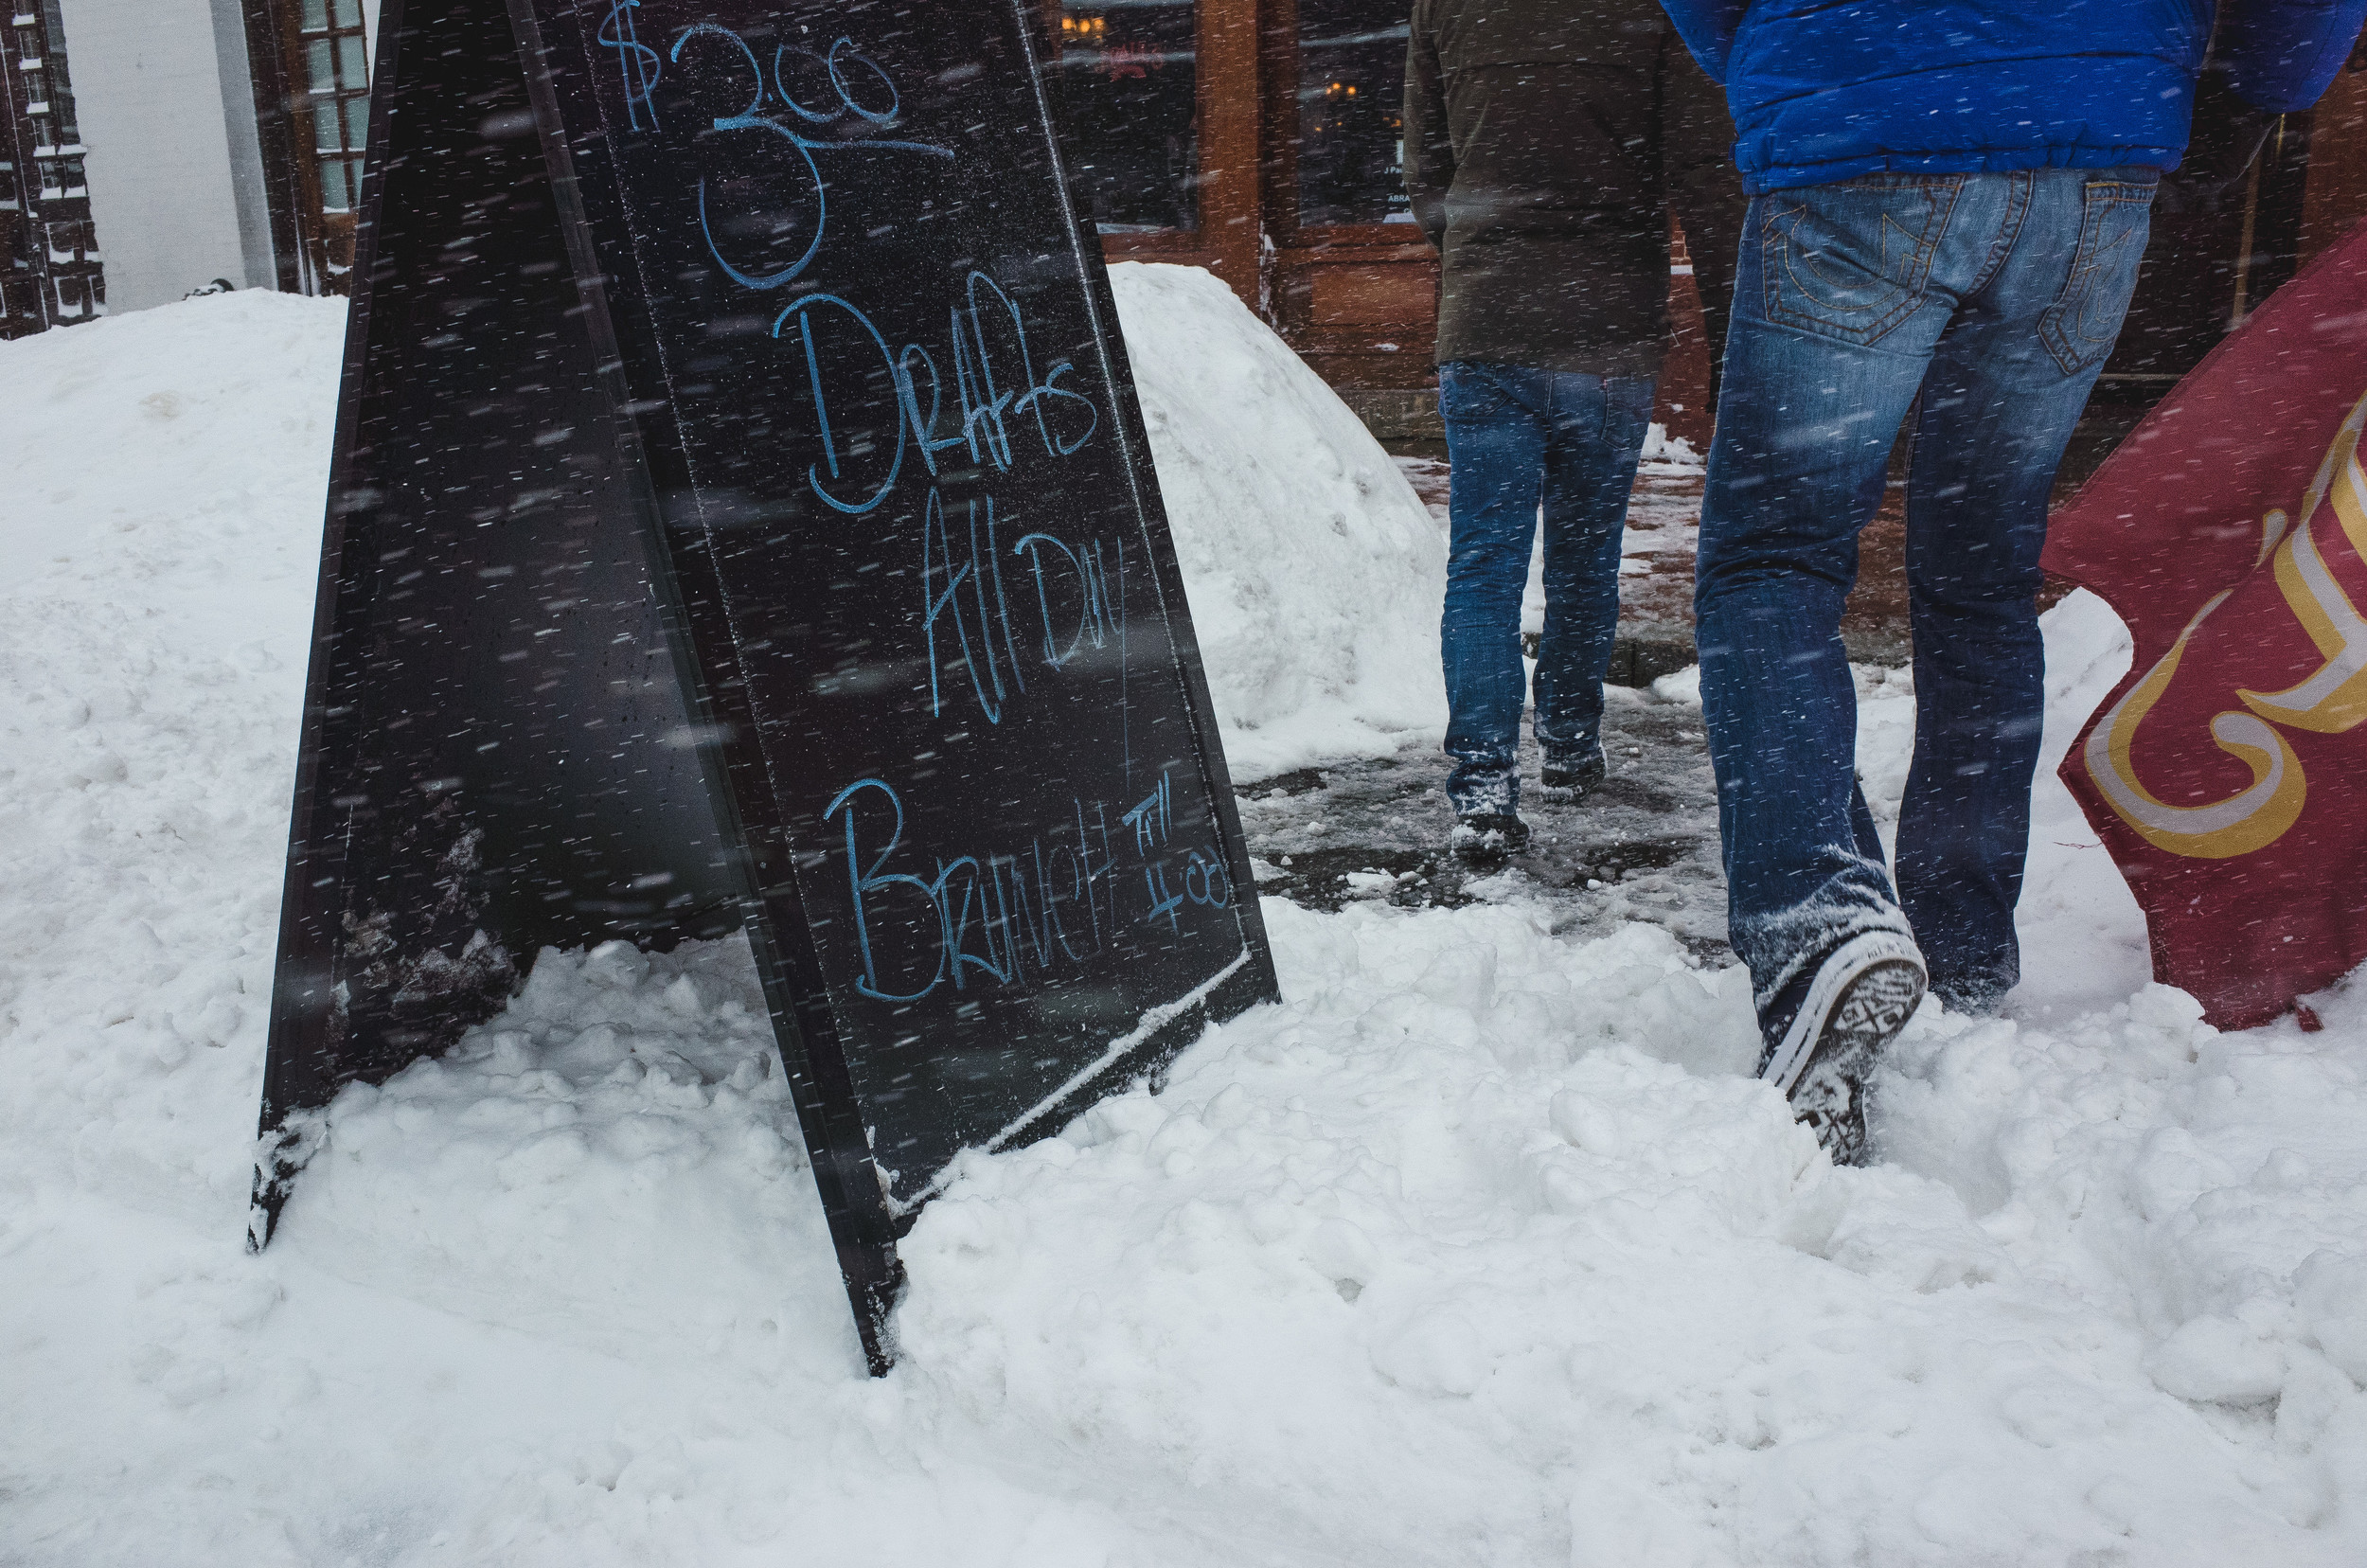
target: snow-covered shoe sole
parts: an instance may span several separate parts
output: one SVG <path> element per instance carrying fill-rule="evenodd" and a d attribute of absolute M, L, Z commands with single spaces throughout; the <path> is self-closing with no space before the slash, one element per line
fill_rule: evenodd
<path fill-rule="evenodd" d="M 1853 1038 L 1815 1057 L 1789 1097 L 1798 1123 L 1806 1126 L 1836 1166 L 1856 1166 L 1862 1162 L 1867 1140 L 1863 1085 L 1873 1067 L 1877 1050 Z"/>
<path fill-rule="evenodd" d="M 1892 933 L 1864 933 L 1842 943 L 1820 964 L 1800 1007 L 1764 1062 L 1759 1076 L 1782 1091 L 1837 1164 L 1855 1164 L 1862 1154 L 1865 1137 L 1862 1087 L 1877 1057 L 1897 1036 L 1919 1006 L 1928 983 L 1920 954 L 1909 939 Z"/>

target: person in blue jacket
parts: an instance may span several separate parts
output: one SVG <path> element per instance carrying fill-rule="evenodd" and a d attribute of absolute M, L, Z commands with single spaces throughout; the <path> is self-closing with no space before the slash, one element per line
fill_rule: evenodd
<path fill-rule="evenodd" d="M 1702 516 L 1695 597 L 1702 697 L 1718 793 L 1733 947 L 1750 968 L 1764 1045 L 1759 1075 L 1778 1085 L 1839 1161 L 1861 1156 L 1865 1072 L 1931 989 L 1958 1010 L 1993 1009 L 2020 973 L 2015 926 L 2043 706 L 2043 654 L 2034 604 L 2049 492 L 2064 448 L 2123 322 L 2162 172 L 2179 167 L 2206 51 L 2238 97 L 2270 113 L 2305 110 L 2323 94 L 2358 33 L 2367 0 L 1663 0 L 1686 45 L 1729 95 L 1748 211 Z M 1857 568 L 1857 534 L 1878 507 L 1894 435 L 1915 406 L 1906 524 L 1918 726 L 1897 833 L 1895 892 L 1854 771 L 1855 695 L 1837 625 Z"/>

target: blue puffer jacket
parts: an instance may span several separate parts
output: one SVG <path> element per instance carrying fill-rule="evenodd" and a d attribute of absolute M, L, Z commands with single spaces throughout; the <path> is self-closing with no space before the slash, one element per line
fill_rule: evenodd
<path fill-rule="evenodd" d="M 2213 0 L 1662 0 L 1683 39 L 1710 75 L 1726 85 L 1737 133 L 1735 156 L 1751 192 L 1825 183 L 1878 171 L 1958 172 L 2041 168 L 2177 167 L 2187 142 L 2195 82 L 2212 36 Z M 2215 58 L 2238 95 L 2266 111 L 2293 112 L 2314 105 L 2340 67 L 2367 14 L 2367 0 L 2225 0 Z"/>

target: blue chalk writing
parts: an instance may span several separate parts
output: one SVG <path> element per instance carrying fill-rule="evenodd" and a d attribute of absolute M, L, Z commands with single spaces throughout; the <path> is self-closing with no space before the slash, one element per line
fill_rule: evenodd
<path fill-rule="evenodd" d="M 1220 908 L 1231 901 L 1230 875 L 1222 859 L 1196 848 L 1187 852 L 1187 867 L 1184 879 L 1186 898 L 1193 903 Z"/>
<path fill-rule="evenodd" d="M 1143 867 L 1143 874 L 1150 906 L 1146 918 L 1151 920 L 1166 918 L 1171 931 L 1180 929 L 1180 918 L 1177 913 L 1184 901 L 1183 896 L 1170 894 L 1167 889 L 1165 862 L 1159 862 Z"/>
<path fill-rule="evenodd" d="M 1065 457 L 1081 449 L 1097 428 L 1098 413 L 1092 398 L 1057 384 L 1075 368 L 1072 360 L 1058 360 L 1038 378 L 1023 313 L 989 274 L 974 269 L 964 281 L 964 299 L 948 311 L 955 396 L 962 414 L 959 431 L 940 437 L 935 430 L 944 401 L 944 385 L 936 359 L 918 344 L 909 345 L 899 354 L 895 367 L 902 419 L 913 429 L 930 474 L 938 472 L 935 454 L 950 447 L 965 446 L 970 461 L 1007 471 L 1015 464 L 1010 419 L 1033 418 L 1046 455 Z M 1008 344 L 1018 357 L 1020 377 L 1006 388 L 1007 371 L 999 373 L 987 325 L 999 317 L 1008 321 Z M 929 375 L 929 413 L 921 415 L 915 362 Z M 1055 410 L 1069 412 L 1069 427 L 1059 428 Z M 1083 415 L 1081 428 L 1073 422 L 1077 412 Z"/>
<path fill-rule="evenodd" d="M 972 270 L 965 283 L 970 331 L 965 338 L 958 310 L 954 321 L 957 377 L 969 423 L 969 410 L 989 411 L 1000 450 L 996 467 L 1010 468 L 1010 438 L 1004 413 L 1033 418 L 1047 454 L 1063 457 L 1074 454 L 1089 438 L 1097 423 L 1097 413 L 1090 398 L 1058 386 L 1059 378 L 1073 367 L 1066 359 L 1056 364 L 1038 381 L 1023 318 L 1017 305 L 988 273 Z M 988 343 L 988 323 L 996 319 L 982 293 L 1000 305 L 1020 362 L 1021 380 L 1007 390 L 999 389 L 995 359 Z M 1083 428 L 1071 435 L 1056 435 L 1052 411 L 1057 406 L 1081 407 L 1086 417 Z M 975 365 L 968 363 L 964 351 L 974 344 Z"/>
<path fill-rule="evenodd" d="M 1121 824 L 1134 829 L 1136 851 L 1146 853 L 1166 842 L 1172 832 L 1172 800 L 1171 784 L 1167 772 L 1163 769 L 1158 786 L 1153 792 L 1122 815 Z"/>
<path fill-rule="evenodd" d="M 803 345 L 824 452 L 824 460 L 832 480 L 840 477 L 842 466 L 829 418 L 829 399 L 824 384 L 821 352 L 811 312 L 828 308 L 845 313 L 862 330 L 885 365 L 893 365 L 885 341 L 868 317 L 855 305 L 834 294 L 812 294 L 802 297 L 784 309 L 773 323 L 772 333 L 777 339 L 792 318 L 796 322 Z M 826 488 L 814 465 L 808 468 L 809 486 L 819 499 L 839 511 L 859 515 L 878 508 L 894 489 L 904 457 L 905 431 L 899 419 L 887 472 L 868 496 L 849 502 Z"/>
<path fill-rule="evenodd" d="M 945 970 L 943 944 L 939 943 L 930 978 L 916 990 L 898 993 L 881 989 L 873 941 L 873 895 L 884 888 L 906 888 L 918 892 L 936 911 L 940 888 L 909 874 L 881 871 L 900 842 L 904 826 L 903 808 L 894 789 L 883 781 L 867 777 L 845 788 L 832 800 L 823 813 L 825 823 L 844 811 L 845 849 L 863 975 L 855 988 L 864 995 L 882 1001 L 914 1001 L 927 995 L 942 979 Z M 886 841 L 866 868 L 860 860 L 857 815 L 850 803 L 869 791 L 882 794 L 895 818 Z"/>
<path fill-rule="evenodd" d="M 1213 821 L 1187 768 L 1181 815 L 1168 768 L 1143 793 L 1149 770 L 1177 756 L 1178 729 L 1132 773 L 1125 535 L 1097 529 L 1107 512 L 1054 488 L 1042 517 L 998 508 L 990 475 L 1073 458 L 1101 434 L 1101 403 L 1075 359 L 1039 349 L 1023 302 L 1045 297 L 967 261 L 913 298 L 874 304 L 893 336 L 848 296 L 873 299 L 863 284 L 833 277 L 831 207 L 879 199 L 862 181 L 890 182 L 920 206 L 962 193 L 931 170 L 961 163 L 953 148 L 900 138 L 898 80 L 847 36 L 810 47 L 759 29 L 769 61 L 740 33 L 710 21 L 683 27 L 662 52 L 638 37 L 640 0 L 607 0 L 597 42 L 613 51 L 632 130 L 658 130 L 660 80 L 684 143 L 724 150 L 697 184 L 695 214 L 706 252 L 724 277 L 694 286 L 777 294 L 770 351 L 802 360 L 816 440 L 795 434 L 807 487 L 824 506 L 853 519 L 902 500 L 863 531 L 899 612 L 917 632 L 895 655 L 927 659 L 930 718 L 998 726 L 1033 699 L 1116 683 L 1117 735 L 1049 741 L 1059 757 L 1041 764 L 997 749 L 991 769 L 958 775 L 997 794 L 993 812 L 908 814 L 900 775 L 888 763 L 837 791 L 821 812 L 822 875 L 832 889 L 840 853 L 850 917 L 830 927 L 832 989 L 901 1010 L 931 996 L 1017 990 L 1059 979 L 1061 970 L 1201 942 L 1237 895 Z M 1076 790 L 1070 820 L 1046 823 L 1036 808 L 1079 774 L 1108 780 Z M 1038 622 L 1008 603 L 1006 555 L 1026 562 Z M 916 474 L 928 491 L 918 510 L 917 605 L 912 598 L 913 497 L 899 487 Z M 886 154 L 855 167 L 827 161 L 843 149 Z M 793 389 L 795 360 L 775 362 Z M 1224 920 L 1228 952 L 1240 934 Z"/>
<path fill-rule="evenodd" d="M 639 9 L 640 0 L 614 0 L 597 33 L 597 42 L 617 51 L 617 62 L 628 109 L 630 129 L 657 131 L 660 127 L 651 94 L 661 76 L 663 62 L 657 50 L 639 42 L 633 11 Z"/>
<path fill-rule="evenodd" d="M 809 469 L 809 485 L 817 496 L 837 510 L 860 515 L 882 504 L 896 485 L 908 446 L 917 451 L 929 476 L 939 474 L 939 452 L 965 447 L 970 462 L 1007 472 L 1016 463 L 1013 422 L 1032 419 L 1044 454 L 1056 458 L 1073 455 L 1095 434 L 1099 415 L 1092 398 L 1058 383 L 1075 369 L 1072 360 L 1056 360 L 1039 378 L 1023 312 L 988 274 L 973 270 L 965 281 L 965 301 L 950 311 L 953 394 L 961 414 L 959 429 L 939 436 L 939 419 L 947 414 L 946 383 L 934 353 L 917 342 L 891 351 L 885 336 L 862 310 L 837 294 L 805 295 L 783 309 L 773 325 L 775 339 L 794 320 L 803 346 L 825 461 Z M 836 427 L 863 428 L 893 421 L 896 435 L 886 449 L 885 471 L 859 498 L 849 499 L 825 482 L 842 480 L 845 456 L 834 438 Z M 821 307 L 845 314 L 859 331 L 832 336 L 818 330 L 810 313 Z M 1006 322 L 1008 357 L 1016 362 L 1016 378 L 991 345 L 987 322 Z M 883 386 L 890 407 L 862 406 L 864 394 L 847 388 Z M 841 421 L 837 401 L 852 395 L 854 417 Z M 928 396 L 924 413 L 920 387 L 925 375 Z"/>
<path fill-rule="evenodd" d="M 1111 540 L 1117 565 L 1114 574 L 1102 541 L 1091 541 L 1082 553 L 1049 533 L 1032 532 L 1016 541 L 1011 553 L 1027 555 L 1037 588 L 1043 637 L 1043 662 L 1057 668 L 1065 664 L 1088 640 L 1095 650 L 1105 648 L 1113 636 L 1122 638 L 1125 613 L 1122 581 L 1124 540 Z M 1070 629 L 1056 626 L 1045 568 L 1047 548 L 1058 552 L 1073 573 L 1080 596 L 1077 623 L 1064 647 L 1059 642 L 1059 632 Z"/>
<path fill-rule="evenodd" d="M 853 149 L 905 151 L 953 160 L 952 149 L 901 140 L 819 140 L 805 136 L 762 113 L 769 91 L 796 116 L 813 123 L 828 123 L 847 110 L 874 125 L 892 121 L 898 102 L 892 80 L 878 63 L 853 51 L 850 39 L 837 39 L 825 58 L 830 81 L 841 98 L 842 110 L 820 116 L 779 89 L 778 65 L 788 46 L 776 51 L 771 83 L 752 48 L 739 33 L 716 24 L 702 22 L 685 27 L 677 36 L 667 58 L 676 63 L 694 40 L 710 37 L 728 41 L 744 60 L 754 85 L 747 106 L 738 114 L 714 116 L 711 127 L 718 132 L 760 131 L 787 145 L 796 155 L 814 190 L 815 217 L 812 238 L 802 255 L 791 264 L 761 275 L 741 270 L 721 254 L 708 212 L 706 180 L 700 180 L 697 200 L 700 225 L 710 254 L 730 278 L 744 287 L 763 292 L 786 285 L 807 270 L 823 243 L 828 228 L 827 186 L 813 154 Z M 844 59 L 865 66 L 889 87 L 892 107 L 883 114 L 860 103 L 848 88 L 840 62 Z"/>
<path fill-rule="evenodd" d="M 1233 887 L 1214 845 L 1190 848 L 1184 856 L 1178 893 L 1170 857 L 1147 858 L 1141 868 L 1145 898 L 1130 917 L 1121 908 L 1106 806 L 1076 801 L 1073 825 L 1038 836 L 1014 852 L 970 851 L 934 858 L 932 877 L 886 869 L 899 853 L 907 854 L 904 808 L 893 785 L 870 776 L 842 789 L 826 809 L 823 820 L 842 819 L 848 890 L 854 909 L 860 995 L 886 1003 L 913 1003 L 949 984 L 957 993 L 974 985 L 1027 985 L 1064 965 L 1083 964 L 1107 951 L 1124 922 L 1160 924 L 1179 935 L 1191 908 L 1225 908 Z M 1152 820 L 1161 835 L 1173 829 L 1171 791 L 1163 775 L 1162 788 L 1120 821 L 1136 826 L 1137 851 L 1145 845 L 1136 813 Z"/>
<path fill-rule="evenodd" d="M 1006 693 L 1001 666 L 1007 659 L 1013 684 L 1023 691 L 1025 683 L 1020 670 L 994 539 L 994 506 L 991 498 L 969 501 L 968 558 L 956 567 L 940 492 L 933 487 L 924 508 L 921 578 L 923 639 L 930 670 L 932 715 L 944 711 L 939 670 L 953 661 L 938 643 L 940 622 L 949 623 L 951 644 L 967 674 L 981 711 L 990 722 L 999 724 Z M 979 635 L 974 645 L 959 592 L 966 579 L 971 586 Z M 994 647 L 994 625 L 1000 624 L 1005 656 L 999 661 Z M 988 603 L 990 586 L 995 603 Z"/>

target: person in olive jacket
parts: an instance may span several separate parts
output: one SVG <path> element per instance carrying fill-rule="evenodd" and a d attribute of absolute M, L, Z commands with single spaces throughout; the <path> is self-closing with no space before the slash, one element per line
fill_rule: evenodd
<path fill-rule="evenodd" d="M 1622 526 L 1668 336 L 1669 209 L 1674 205 L 1695 258 L 1715 364 L 1721 350 L 1733 257 L 1744 207 L 1726 107 L 1655 0 L 1416 0 L 1411 21 L 1404 104 L 1404 169 L 1415 216 L 1443 258 L 1436 352 L 1450 465 L 1451 542 L 1442 633 L 1455 850 L 1472 859 L 1496 859 L 1525 845 L 1515 756 L 1525 690 L 1519 617 L 1541 505 L 1547 608 L 1536 675 L 1534 724 L 1545 790 L 1581 794 L 1604 778 L 1601 688 L 1615 637 Z"/>

